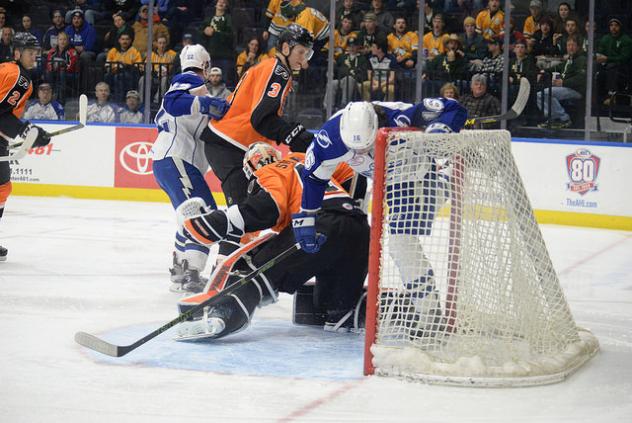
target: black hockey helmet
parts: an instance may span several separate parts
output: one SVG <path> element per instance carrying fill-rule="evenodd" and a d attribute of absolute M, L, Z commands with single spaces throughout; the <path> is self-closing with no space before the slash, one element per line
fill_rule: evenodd
<path fill-rule="evenodd" d="M 19 32 L 14 35 L 13 44 L 14 48 L 21 50 L 29 48 L 34 49 L 40 49 L 41 46 L 37 38 L 33 35 L 29 33 L 25 32 Z"/>
<path fill-rule="evenodd" d="M 314 39 L 308 30 L 298 24 L 292 23 L 287 26 L 281 33 L 278 40 L 277 49 L 280 50 L 284 42 L 289 43 L 290 47 L 294 47 L 296 45 L 302 45 L 310 49 L 314 48 L 313 47 Z"/>

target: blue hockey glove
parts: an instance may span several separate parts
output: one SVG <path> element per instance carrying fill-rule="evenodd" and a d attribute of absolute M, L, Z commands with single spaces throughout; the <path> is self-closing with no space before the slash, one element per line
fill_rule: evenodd
<path fill-rule="evenodd" d="M 323 234 L 317 233 L 315 228 L 316 216 L 314 213 L 301 212 L 292 215 L 292 225 L 296 241 L 300 244 L 301 249 L 308 253 L 317 253 L 326 241 L 327 237 Z"/>
<path fill-rule="evenodd" d="M 230 106 L 225 100 L 219 98 L 215 98 L 206 96 L 199 97 L 201 109 L 200 110 L 201 113 L 206 114 L 215 119 L 220 120 L 228 110 Z"/>

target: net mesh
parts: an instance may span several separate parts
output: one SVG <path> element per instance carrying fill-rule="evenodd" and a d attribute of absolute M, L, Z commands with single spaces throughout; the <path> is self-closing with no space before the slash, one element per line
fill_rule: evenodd
<path fill-rule="evenodd" d="M 598 350 L 598 343 L 590 333 L 576 327 L 550 259 L 510 150 L 510 134 L 505 131 L 465 131 L 459 134 L 425 134 L 413 131 L 391 131 L 381 142 L 385 143 L 385 169 L 376 171 L 374 189 L 383 189 L 380 266 L 377 305 L 377 332 L 371 349 L 374 365 L 378 373 L 418 378 L 433 382 L 493 385 L 529 385 L 561 380 L 587 360 Z"/>

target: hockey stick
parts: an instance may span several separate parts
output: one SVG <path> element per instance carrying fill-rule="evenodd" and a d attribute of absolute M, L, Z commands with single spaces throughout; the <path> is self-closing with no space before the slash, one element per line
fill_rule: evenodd
<path fill-rule="evenodd" d="M 87 120 L 87 106 L 88 100 L 86 94 L 81 94 L 79 98 L 79 124 L 66 128 L 51 132 L 48 134 L 52 137 L 60 135 L 74 131 L 85 127 Z"/>
<path fill-rule="evenodd" d="M 31 136 L 27 133 L 23 140 L 9 145 L 9 150 L 16 149 L 18 150 L 7 156 L 0 157 L 0 162 L 5 161 L 11 161 L 20 159 L 24 157 L 32 147 L 37 138 L 34 132 L 35 136 Z M 87 96 L 83 93 L 79 99 L 79 124 L 75 125 L 55 131 L 49 133 L 49 136 L 52 137 L 68 133 L 85 127 L 87 119 Z"/>
<path fill-rule="evenodd" d="M 476 124 L 483 124 L 496 123 L 502 121 L 515 119 L 522 114 L 530 95 L 531 85 L 526 78 L 521 78 L 520 81 L 519 91 L 515 101 L 510 110 L 503 114 L 499 115 L 482 117 L 478 117 L 467 119 L 465 126 L 470 128 Z"/>
<path fill-rule="evenodd" d="M 113 357 L 121 357 L 132 351 L 176 325 L 190 318 L 203 309 L 216 303 L 222 298 L 231 294 L 241 287 L 245 285 L 260 274 L 279 263 L 300 249 L 299 243 L 296 243 L 278 255 L 230 286 L 224 289 L 218 294 L 180 314 L 179 316 L 140 339 L 130 345 L 124 346 L 115 345 L 107 342 L 93 335 L 83 332 L 77 332 L 75 335 L 75 341 L 83 346 L 103 354 Z"/>

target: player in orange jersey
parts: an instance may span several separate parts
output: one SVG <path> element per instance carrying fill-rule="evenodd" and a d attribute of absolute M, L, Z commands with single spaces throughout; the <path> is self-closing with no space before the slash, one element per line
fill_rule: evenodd
<path fill-rule="evenodd" d="M 288 122 L 282 118 L 284 105 L 292 86 L 292 72 L 305 68 L 312 55 L 313 38 L 307 30 L 297 24 L 291 24 L 280 34 L 276 57 L 265 60 L 247 70 L 242 76 L 234 91 L 226 100 L 230 106 L 229 111 L 220 119 L 211 119 L 208 126 L 200 135 L 205 144 L 206 157 L 215 175 L 220 179 L 223 192 L 229 205 L 240 203 L 246 196 L 248 182 L 242 171 L 243 154 L 254 141 L 264 140 L 270 144 L 288 144 L 293 151 L 305 151 L 313 136 L 299 123 Z M 229 254 L 232 250 L 225 242 L 220 247 L 220 258 Z"/>
<path fill-rule="evenodd" d="M 0 156 L 9 156 L 9 141 L 18 138 L 24 138 L 31 130 L 37 133 L 33 147 L 46 146 L 50 141 L 50 136 L 41 128 L 20 120 L 24 112 L 25 106 L 33 90 L 29 70 L 35 67 L 37 58 L 40 53 L 40 45 L 36 37 L 27 32 L 17 33 L 13 41 L 14 51 L 14 61 L 0 64 Z M 0 219 L 2 216 L 5 203 L 11 191 L 10 169 L 8 161 L 0 161 Z M 5 261 L 8 253 L 7 249 L 0 245 L 0 262 Z"/>
<path fill-rule="evenodd" d="M 223 300 L 206 314 L 206 318 L 184 325 L 180 332 L 181 338 L 190 339 L 200 336 L 214 338 L 221 337 L 243 328 L 248 324 L 256 306 L 263 302 L 275 301 L 278 291 L 292 294 L 310 279 L 316 277 L 314 296 L 324 315 L 325 330 L 339 330 L 354 327 L 353 316 L 362 295 L 364 280 L 367 272 L 369 228 L 365 214 L 355 206 L 351 198 L 338 182 L 337 177 L 345 178 L 348 173 L 344 166 L 336 171 L 326 190 L 323 205 L 316 224 L 318 235 L 329 239 L 317 253 L 309 254 L 300 250 L 281 264 L 273 267 Z M 293 213 L 299 211 L 302 194 L 301 171 L 303 167 L 304 153 L 293 153 L 283 160 L 279 160 L 272 147 L 263 143 L 255 143 L 249 148 L 244 160 L 244 173 L 251 175 L 247 198 L 242 202 L 231 206 L 226 210 L 205 211 L 184 221 L 184 225 L 190 235 L 199 242 L 209 245 L 220 240 L 241 237 L 243 233 L 266 229 L 271 229 L 279 234 L 254 250 L 245 261 L 259 267 L 295 243 L 291 222 Z M 205 205 L 201 199 L 190 199 L 180 207 L 188 208 L 187 202 Z"/>

